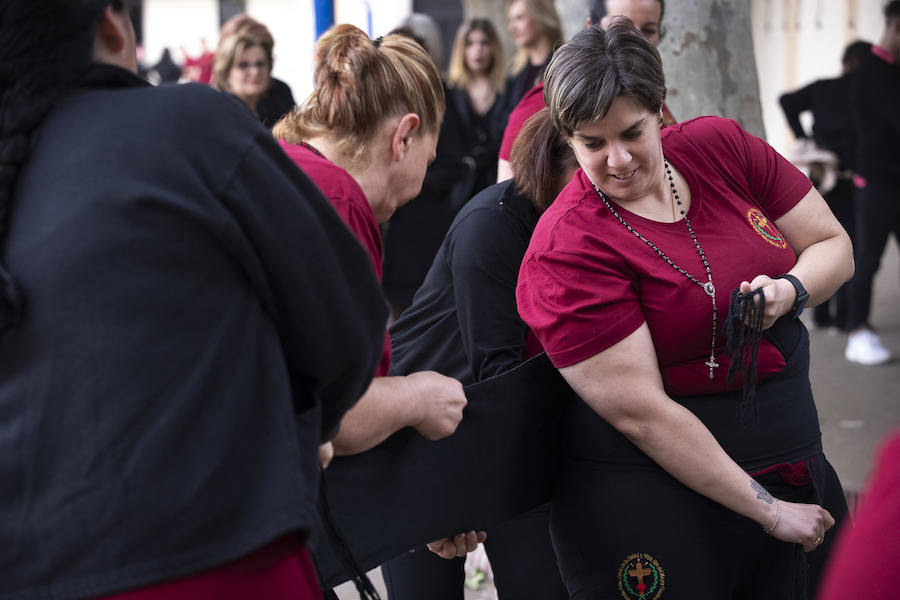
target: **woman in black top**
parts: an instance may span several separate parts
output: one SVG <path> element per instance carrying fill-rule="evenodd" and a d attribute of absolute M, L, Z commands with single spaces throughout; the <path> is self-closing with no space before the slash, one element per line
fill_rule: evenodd
<path fill-rule="evenodd" d="M 342 416 L 367 389 L 382 349 L 385 311 L 369 258 L 313 183 L 286 157 L 272 137 L 242 106 L 204 85 L 151 86 L 137 75 L 134 32 L 124 0 L 3 0 L 0 9 L 0 400 L 0 598 L 81 599 L 131 591 L 143 598 L 321 598 L 304 542 L 317 523 L 318 447 L 334 433 Z"/>
<path fill-rule="evenodd" d="M 519 266 L 540 213 L 549 205 L 577 168 L 570 148 L 551 125 L 545 108 L 526 123 L 513 149 L 512 162 L 519 165 L 516 178 L 487 188 L 466 204 L 455 219 L 424 282 L 414 297 L 413 304 L 391 329 L 393 352 L 392 374 L 402 374 L 425 368 L 441 372 L 468 384 L 496 375 L 518 365 L 526 357 L 541 351 L 516 311 L 515 290 Z M 486 546 L 500 593 L 513 598 L 568 598 L 559 576 L 548 533 L 548 511 L 546 507 L 524 515 L 489 533 Z M 428 597 L 438 600 L 462 599 L 464 558 L 452 558 L 448 563 L 421 548 L 383 565 L 382 571 L 391 600 L 399 600 Z"/>
<path fill-rule="evenodd" d="M 509 32 L 515 43 L 517 50 L 505 88 L 505 102 L 504 127 L 506 118 L 525 93 L 539 81 L 552 55 L 554 45 L 563 40 L 561 22 L 552 0 L 508 0 L 506 6 Z"/>
<path fill-rule="evenodd" d="M 485 19 L 470 19 L 462 24 L 457 32 L 451 56 L 448 77 L 448 103 L 453 103 L 459 120 L 464 154 L 463 159 L 470 169 L 468 190 L 463 199 L 467 200 L 496 181 L 496 159 L 502 134 L 499 116 L 503 109 L 503 98 L 502 94 L 504 82 L 503 53 L 499 37 L 491 22 Z"/>

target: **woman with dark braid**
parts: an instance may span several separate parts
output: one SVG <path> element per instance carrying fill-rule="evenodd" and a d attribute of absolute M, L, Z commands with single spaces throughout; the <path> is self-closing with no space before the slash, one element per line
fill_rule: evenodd
<path fill-rule="evenodd" d="M 520 270 L 517 291 L 518 310 L 566 380 L 581 398 L 564 418 L 564 460 L 552 503 L 551 532 L 564 580 L 573 599 L 687 599 L 694 600 L 806 598 L 807 552 L 827 553 L 827 532 L 847 509 L 841 498 L 831 503 L 827 491 L 840 486 L 823 453 L 817 415 L 810 388 L 808 335 L 798 317 L 805 304 L 824 301 L 853 273 L 850 241 L 809 180 L 764 142 L 725 118 L 703 117 L 661 129 L 665 83 L 658 51 L 627 19 L 614 18 L 607 29 L 585 29 L 556 51 L 545 74 L 545 98 L 552 119 L 571 145 L 581 168 L 538 222 Z"/>
<path fill-rule="evenodd" d="M 385 223 L 398 207 L 412 200 L 420 192 L 428 164 L 434 160 L 437 140 L 445 105 L 443 86 L 436 66 L 423 48 L 406 35 L 391 34 L 371 41 L 367 34 L 351 24 L 338 24 L 324 33 L 315 46 L 315 89 L 310 96 L 276 125 L 273 132 L 286 154 L 316 183 L 370 255 L 376 277 L 382 277 L 383 248 L 379 225 Z M 401 377 L 387 377 L 391 358 L 391 340 L 386 330 L 384 351 L 371 385 L 355 407 L 347 414 L 333 443 L 336 455 L 352 455 L 370 449 L 403 427 L 411 426 L 428 439 L 440 439 L 453 433 L 461 420 L 466 400 L 460 382 L 433 371 L 410 372 Z"/>
<path fill-rule="evenodd" d="M 242 600 L 322 598 L 304 543 L 315 522 L 318 450 L 369 383 L 380 353 L 387 311 L 367 257 L 324 198 L 245 108 L 204 85 L 152 87 L 136 75 L 135 36 L 123 0 L 5 0 L 0 6 L 0 224 L 2 235 L 0 320 L 0 597 L 14 599 Z"/>

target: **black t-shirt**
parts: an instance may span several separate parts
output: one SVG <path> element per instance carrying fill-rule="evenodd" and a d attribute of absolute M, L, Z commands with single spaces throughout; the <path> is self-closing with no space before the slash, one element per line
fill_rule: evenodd
<path fill-rule="evenodd" d="M 276 78 L 272 78 L 269 88 L 263 98 L 260 99 L 257 108 L 258 117 L 260 121 L 265 127 L 270 128 L 274 126 L 283 116 L 294 108 L 296 104 L 289 86 L 284 82 Z"/>
<path fill-rule="evenodd" d="M 289 532 L 308 533 L 317 525 L 318 445 L 367 388 L 381 353 L 386 309 L 368 256 L 312 181 L 298 169 L 248 110 L 206 86 L 191 84 L 152 87 L 130 72 L 110 65 L 93 65 L 82 87 L 61 100 L 43 121 L 26 164 L 19 173 L 3 250 L 10 271 L 25 292 L 26 310 L 18 324 L 0 339 L 0 596 L 6 598 L 93 598 L 199 572 L 242 556 Z"/>
<path fill-rule="evenodd" d="M 864 63 L 855 73 L 851 93 L 851 105 L 859 138 L 857 161 L 857 172 L 868 180 L 894 184 L 900 181 L 900 163 L 897 159 L 900 154 L 900 113 L 897 109 L 900 104 L 900 64 L 897 60 L 892 63 L 873 53 L 866 56 Z"/>
<path fill-rule="evenodd" d="M 416 293 L 412 305 L 391 328 L 393 351 L 391 374 L 405 374 L 423 370 L 434 370 L 468 384 L 503 372 L 521 363 L 523 346 L 528 329 L 516 310 L 515 291 L 519 267 L 539 215 L 528 198 L 516 192 L 510 180 L 487 188 L 466 204 L 455 219 L 442 244 L 421 288 Z"/>
<path fill-rule="evenodd" d="M 816 81 L 796 91 L 780 96 L 780 102 L 792 131 L 797 138 L 809 137 L 800 122 L 800 114 L 806 111 L 811 111 L 813 116 L 813 136 L 817 145 L 822 148 L 833 152 L 839 157 L 841 169 L 854 169 L 857 140 L 852 112 L 847 110 L 850 103 L 851 74 L 836 78 Z"/>

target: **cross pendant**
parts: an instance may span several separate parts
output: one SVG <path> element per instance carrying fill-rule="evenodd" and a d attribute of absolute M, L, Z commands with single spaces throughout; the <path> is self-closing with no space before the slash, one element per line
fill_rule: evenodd
<path fill-rule="evenodd" d="M 720 366 L 715 360 L 714 355 L 711 355 L 709 360 L 705 363 L 710 369 L 710 373 L 709 375 L 710 379 L 714 379 L 714 369 Z"/>

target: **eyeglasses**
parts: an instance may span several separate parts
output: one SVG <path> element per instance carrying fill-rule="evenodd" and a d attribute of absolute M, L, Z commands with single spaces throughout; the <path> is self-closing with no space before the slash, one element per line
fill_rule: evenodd
<path fill-rule="evenodd" d="M 265 61 L 260 61 L 252 62 L 242 61 L 235 64 L 236 68 L 243 70 L 247 70 L 254 67 L 259 70 L 268 70 L 268 63 Z"/>

